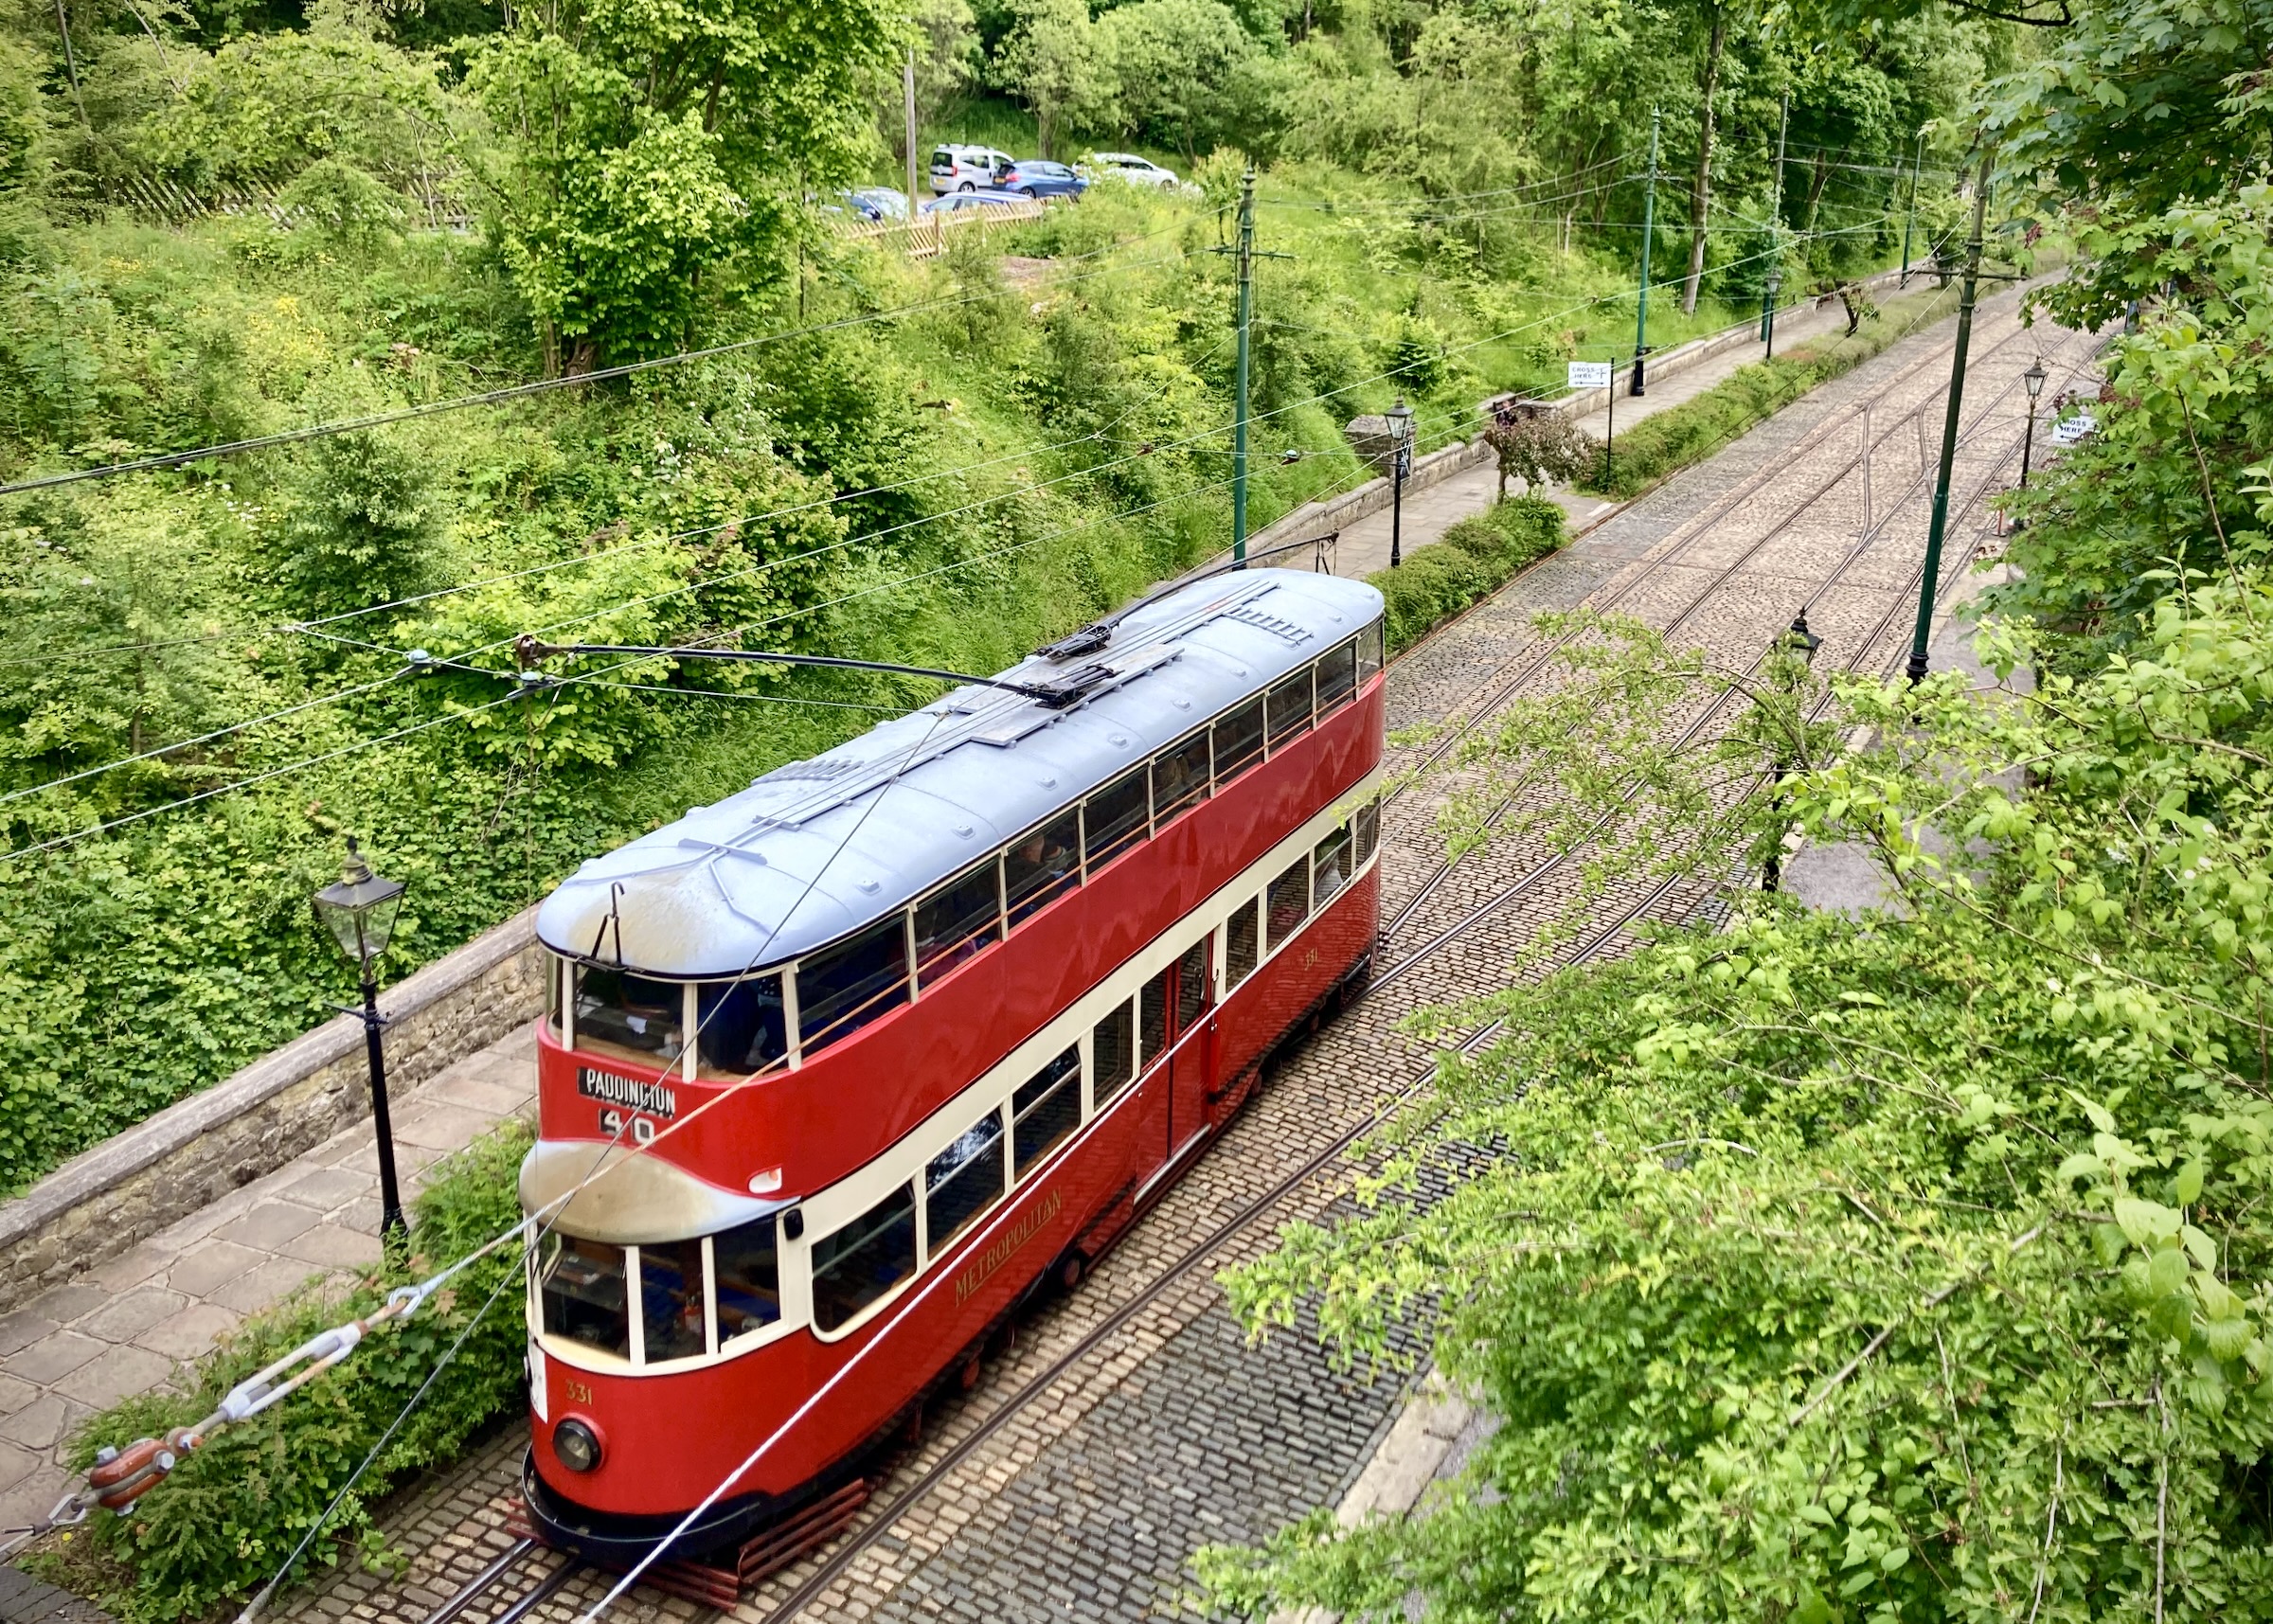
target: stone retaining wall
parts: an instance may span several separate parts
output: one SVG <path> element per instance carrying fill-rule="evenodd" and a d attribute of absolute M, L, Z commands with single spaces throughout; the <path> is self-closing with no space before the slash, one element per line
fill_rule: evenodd
<path fill-rule="evenodd" d="M 277 1169 L 370 1113 L 362 1018 L 345 1014 L 293 1041 L 214 1086 L 173 1104 L 62 1166 L 22 1197 L 0 1205 L 0 1306 L 11 1305 L 102 1262 L 236 1188 Z M 382 992 L 390 1093 L 400 1094 L 466 1054 L 490 1044 L 542 1011 L 543 994 L 531 908 Z"/>

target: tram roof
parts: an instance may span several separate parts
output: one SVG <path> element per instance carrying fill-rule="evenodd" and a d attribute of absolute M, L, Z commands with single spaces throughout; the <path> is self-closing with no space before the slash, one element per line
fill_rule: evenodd
<path fill-rule="evenodd" d="M 632 969 L 669 977 L 733 976 L 795 958 L 897 908 L 1190 731 L 1197 723 L 1309 662 L 1382 614 L 1382 595 L 1360 580 L 1265 568 L 1208 578 L 1163 593 L 1103 623 L 1110 636 L 1075 653 L 1037 653 L 1000 674 L 1002 680 L 1040 686 L 1078 678 L 1095 685 L 1078 704 L 1061 709 L 1006 690 L 968 685 L 814 758 L 776 768 L 745 789 L 586 863 L 541 904 L 537 935 L 556 951 L 614 963 Z"/>

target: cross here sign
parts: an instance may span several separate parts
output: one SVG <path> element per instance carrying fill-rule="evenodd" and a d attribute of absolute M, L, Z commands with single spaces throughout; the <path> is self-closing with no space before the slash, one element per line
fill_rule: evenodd
<path fill-rule="evenodd" d="M 1572 390 L 1606 387 L 1612 384 L 1614 363 L 1573 361 L 1568 364 L 1567 387 Z"/>

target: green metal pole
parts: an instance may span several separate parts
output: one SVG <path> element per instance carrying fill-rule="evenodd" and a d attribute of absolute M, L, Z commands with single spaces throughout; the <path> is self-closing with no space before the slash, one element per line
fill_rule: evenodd
<path fill-rule="evenodd" d="M 1238 217 L 1236 400 L 1235 406 L 1233 506 L 1233 568 L 1243 569 L 1246 566 L 1250 342 L 1252 292 L 1254 171 L 1251 168 L 1244 172 Z"/>
<path fill-rule="evenodd" d="M 1781 265 L 1781 195 L 1788 129 L 1789 94 L 1787 88 L 1781 98 L 1771 218 L 1771 263 L 1764 277 L 1761 327 L 1761 341 L 1772 349 L 1774 305 Z"/>
<path fill-rule="evenodd" d="M 1970 333 L 1983 244 L 1984 224 L 1994 156 L 1994 147 L 1984 147 L 1972 220 L 1953 356 L 1953 366 L 1918 609 L 1906 675 L 1912 685 L 1922 682 L 1927 673 L 1927 654 L 1946 520 Z"/>
<path fill-rule="evenodd" d="M 1654 196 L 1658 166 L 1660 116 L 1656 109 L 1653 109 L 1649 165 L 1646 183 L 1635 357 L 1630 382 L 1630 393 L 1638 398 L 1645 395 L 1645 370 L 1648 294 L 1651 282 L 1651 250 L 1654 234 Z"/>
<path fill-rule="evenodd" d="M 1922 126 L 1917 134 L 1911 184 L 1909 191 L 1904 236 L 1901 270 L 1898 288 L 1906 288 L 1909 273 L 1915 212 L 1925 132 L 1925 127 Z"/>

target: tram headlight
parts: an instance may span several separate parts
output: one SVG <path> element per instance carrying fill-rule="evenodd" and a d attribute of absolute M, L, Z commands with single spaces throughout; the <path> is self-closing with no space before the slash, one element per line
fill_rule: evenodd
<path fill-rule="evenodd" d="M 595 1430 L 584 1421 L 573 1418 L 564 1419 L 553 1429 L 552 1443 L 556 1456 L 563 1465 L 579 1473 L 593 1472 L 600 1465 L 602 1454 L 600 1441 Z"/>

